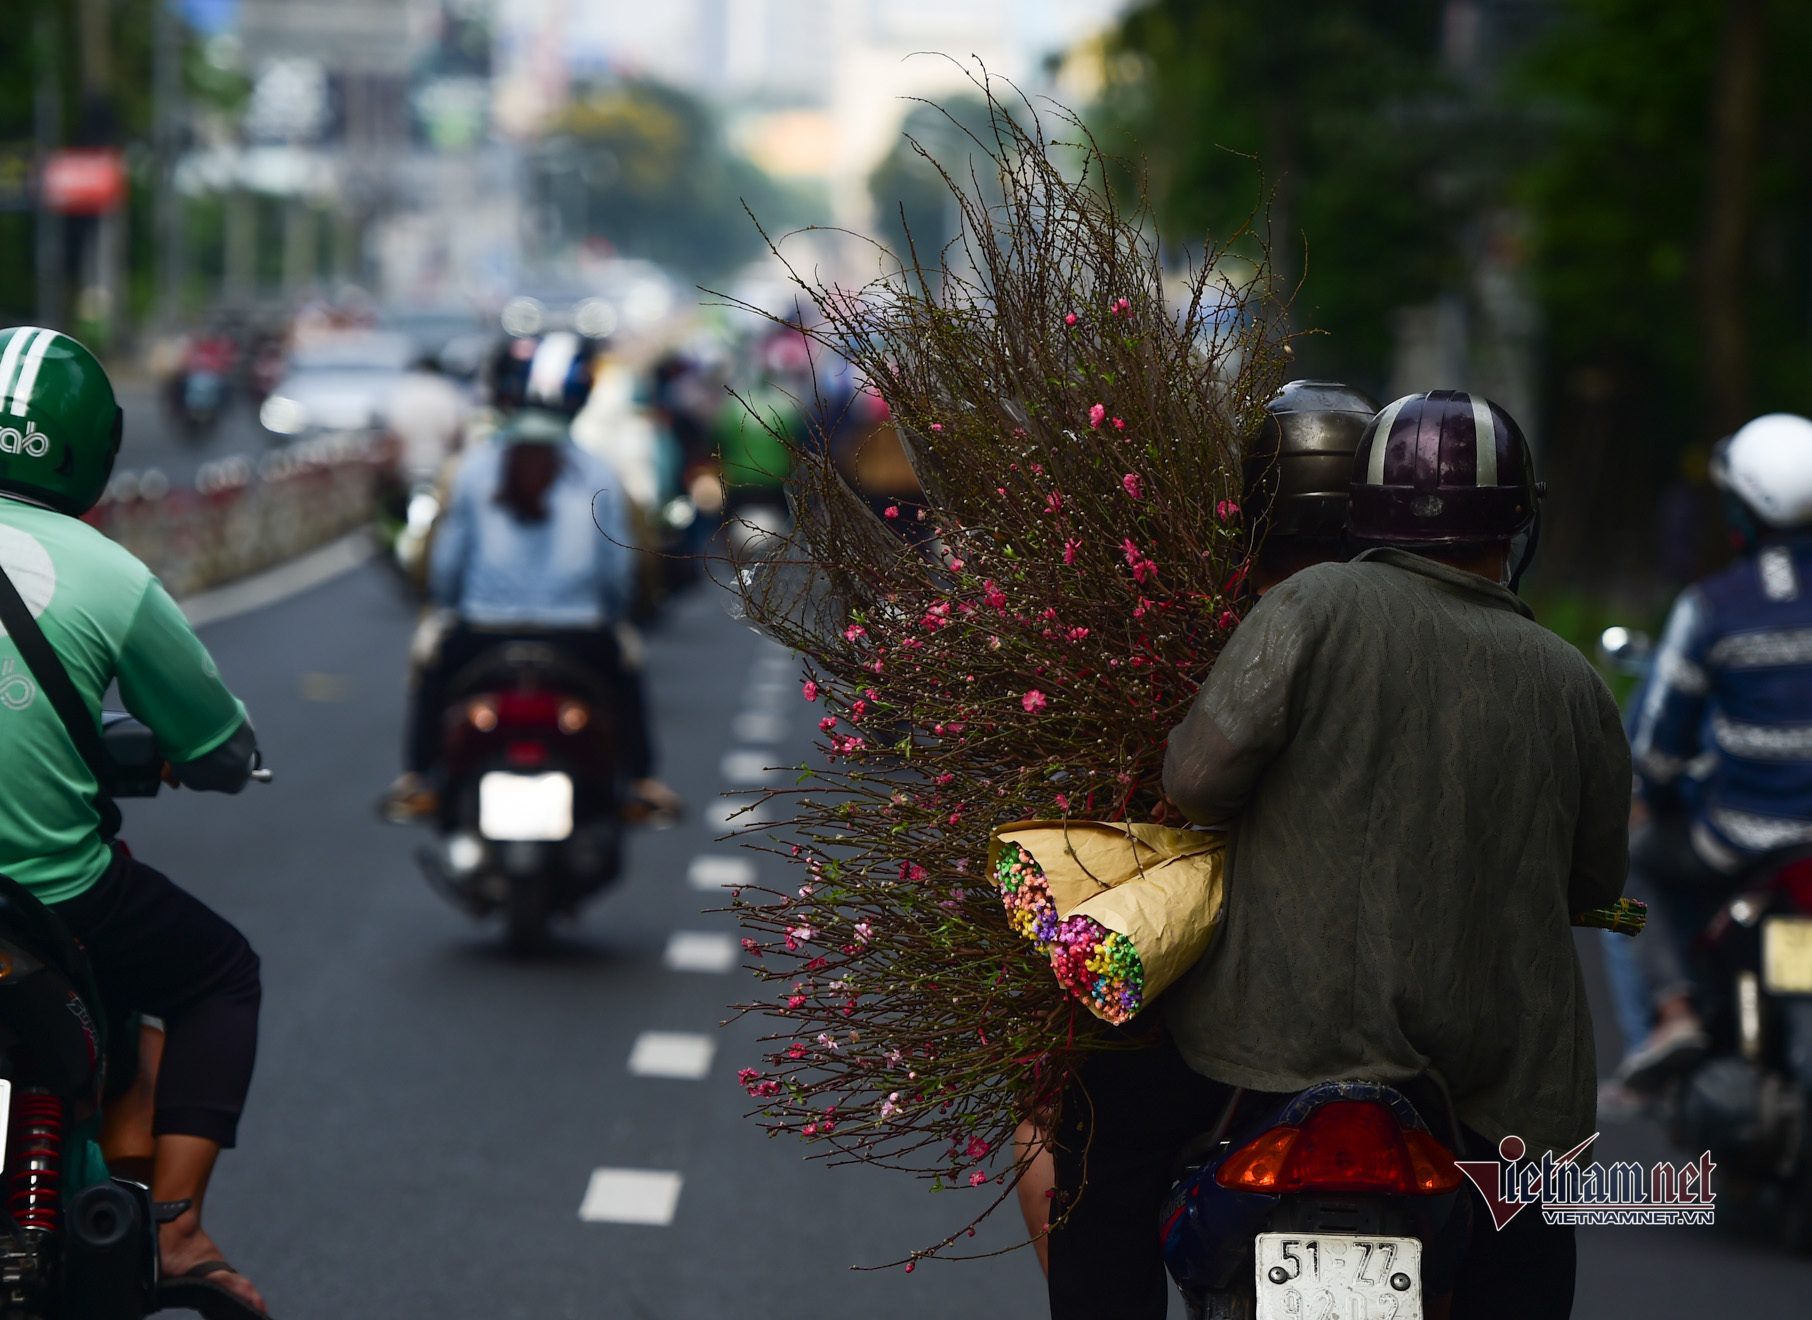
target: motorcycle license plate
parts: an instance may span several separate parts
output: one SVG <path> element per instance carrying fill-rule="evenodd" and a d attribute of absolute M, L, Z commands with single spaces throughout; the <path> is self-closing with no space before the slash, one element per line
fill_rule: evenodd
<path fill-rule="evenodd" d="M 479 782 L 479 832 L 487 839 L 498 841 L 557 841 L 567 839 L 573 832 L 573 782 L 567 774 L 556 772 L 527 775 L 496 771 L 484 773 Z"/>
<path fill-rule="evenodd" d="M 1812 994 L 1812 918 L 1776 916 L 1765 919 L 1762 934 L 1762 967 L 1764 988 L 1771 994 Z"/>
<path fill-rule="evenodd" d="M 1286 1234 L 1266 1233 L 1256 1237 L 1256 1320 L 1410 1320 L 1420 1320 L 1422 1311 L 1421 1240 L 1402 1237 L 1360 1237 L 1307 1233 Z"/>

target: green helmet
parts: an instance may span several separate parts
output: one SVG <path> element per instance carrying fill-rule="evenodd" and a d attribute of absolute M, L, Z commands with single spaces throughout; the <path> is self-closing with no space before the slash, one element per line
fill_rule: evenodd
<path fill-rule="evenodd" d="M 104 368 L 88 349 L 66 334 L 38 327 L 23 326 L 0 330 L 0 490 L 16 493 L 76 517 L 88 511 L 105 491 L 120 444 L 123 416 Z"/>

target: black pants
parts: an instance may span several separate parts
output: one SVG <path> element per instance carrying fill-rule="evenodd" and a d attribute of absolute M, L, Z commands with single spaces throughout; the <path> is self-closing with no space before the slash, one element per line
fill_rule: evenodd
<path fill-rule="evenodd" d="M 110 1022 L 136 1012 L 162 1018 L 166 1035 L 154 1098 L 154 1134 L 200 1136 L 231 1148 L 254 1069 L 261 990 L 259 958 L 233 926 L 159 872 L 130 858 L 123 848 L 95 887 L 53 908 L 87 949 Z"/>
<path fill-rule="evenodd" d="M 1070 1213 L 1049 1236 L 1049 1301 L 1052 1320 L 1164 1320 L 1169 1290 L 1158 1232 L 1162 1206 L 1181 1150 L 1194 1136 L 1213 1130 L 1231 1096 L 1232 1089 L 1190 1070 L 1167 1036 L 1159 1033 L 1144 1048 L 1104 1051 L 1087 1059 L 1066 1093 L 1054 1143 L 1058 1196 Z M 1475 1207 L 1472 1241 L 1455 1290 L 1451 1320 L 1565 1320 L 1571 1313 L 1576 1259 L 1573 1229 L 1546 1225 L 1533 1207 L 1497 1233 L 1481 1204 Z M 1468 1133 L 1474 1158 L 1496 1158 L 1495 1145 Z"/>
<path fill-rule="evenodd" d="M 614 633 L 609 629 L 484 631 L 460 622 L 445 634 L 434 660 L 422 669 L 412 703 L 405 739 L 405 765 L 411 771 L 424 774 L 439 764 L 443 739 L 443 718 L 449 682 L 459 671 L 490 649 L 514 641 L 534 641 L 557 646 L 602 680 L 614 694 L 624 771 L 634 780 L 652 775 L 654 758 L 644 691 L 639 674 L 624 667 Z"/>

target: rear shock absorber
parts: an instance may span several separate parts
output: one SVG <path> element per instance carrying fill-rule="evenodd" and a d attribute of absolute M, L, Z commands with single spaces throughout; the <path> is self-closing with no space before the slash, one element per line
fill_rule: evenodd
<path fill-rule="evenodd" d="M 15 1222 L 23 1229 L 54 1233 L 59 1225 L 64 1123 L 62 1101 L 41 1088 L 14 1091 L 10 1129 L 11 1137 L 6 1167 L 9 1171 L 7 1205 Z"/>

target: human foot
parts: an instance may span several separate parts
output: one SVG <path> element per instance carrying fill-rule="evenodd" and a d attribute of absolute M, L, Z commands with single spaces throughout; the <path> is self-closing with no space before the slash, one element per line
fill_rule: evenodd
<path fill-rule="evenodd" d="M 200 1227 L 196 1212 L 191 1210 L 160 1229 L 160 1266 L 163 1279 L 167 1283 L 184 1280 L 223 1290 L 262 1314 L 268 1314 L 263 1297 L 250 1281 L 223 1260 L 221 1250 Z"/>

